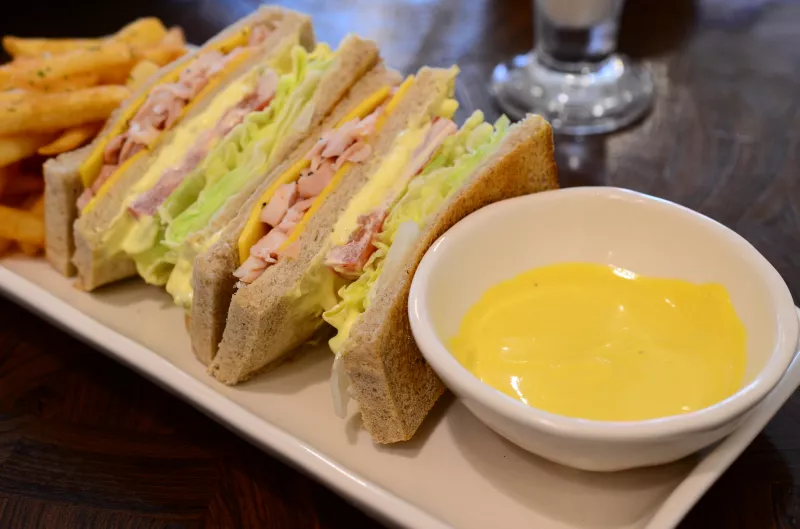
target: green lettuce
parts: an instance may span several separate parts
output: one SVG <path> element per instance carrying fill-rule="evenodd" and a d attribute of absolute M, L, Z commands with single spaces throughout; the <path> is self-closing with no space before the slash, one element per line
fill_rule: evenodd
<path fill-rule="evenodd" d="M 281 70 L 275 95 L 269 106 L 263 110 L 251 113 L 223 139 L 217 143 L 203 160 L 170 195 L 157 211 L 152 221 L 158 228 L 156 238 L 152 228 L 145 234 L 143 229 L 131 255 L 141 276 L 150 283 L 162 285 L 167 282 L 173 267 L 182 253 L 181 249 L 189 237 L 207 227 L 229 199 L 239 193 L 253 179 L 263 175 L 272 163 L 281 141 L 289 135 L 291 128 L 305 126 L 302 121 L 311 108 L 309 104 L 324 73 L 331 65 L 335 56 L 327 45 L 319 44 L 311 54 L 298 45 L 291 48 L 291 60 L 288 70 Z"/>
<path fill-rule="evenodd" d="M 451 197 L 462 187 L 481 162 L 497 149 L 509 126 L 509 121 L 504 115 L 493 126 L 485 122 L 481 111 L 475 111 L 458 132 L 446 140 L 429 163 L 418 176 L 411 181 L 404 193 L 388 215 L 375 242 L 376 250 L 365 265 L 362 275 L 355 281 L 339 289 L 340 302 L 322 315 L 324 319 L 337 329 L 337 334 L 330 341 L 331 348 L 337 355 L 341 354 L 344 343 L 349 336 L 351 328 L 370 305 L 372 292 L 386 264 L 390 250 L 402 226 L 411 223 L 418 229 L 409 231 L 417 234 L 443 205 Z"/>

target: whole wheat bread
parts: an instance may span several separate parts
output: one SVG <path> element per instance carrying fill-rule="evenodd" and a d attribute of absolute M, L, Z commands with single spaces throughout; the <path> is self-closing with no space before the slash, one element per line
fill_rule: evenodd
<path fill-rule="evenodd" d="M 317 302 L 308 302 L 308 296 L 294 296 L 293 292 L 310 288 L 326 289 L 329 299 L 334 300 L 333 274 L 324 269 L 322 261 L 330 243 L 331 229 L 349 202 L 373 174 L 391 149 L 397 135 L 408 128 L 430 120 L 452 88 L 455 72 L 450 70 L 423 68 L 411 88 L 388 118 L 381 132 L 374 138 L 373 153 L 369 161 L 348 172 L 341 183 L 312 218 L 300 238 L 301 251 L 298 259 L 281 259 L 252 284 L 239 289 L 232 297 L 222 338 L 218 351 L 209 368 L 209 373 L 223 383 L 234 384 L 247 379 L 270 365 L 310 338 L 323 322 L 321 315 L 323 308 Z M 218 258 L 217 263 L 225 266 L 213 269 L 215 274 L 224 273 L 230 275 L 236 254 L 231 253 L 242 227 L 247 218 L 240 218 L 230 238 L 215 245 Z M 314 285 L 315 276 L 323 279 L 321 285 Z"/>

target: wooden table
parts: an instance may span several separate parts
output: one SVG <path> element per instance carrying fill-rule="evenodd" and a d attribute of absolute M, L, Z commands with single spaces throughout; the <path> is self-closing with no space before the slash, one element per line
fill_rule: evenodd
<path fill-rule="evenodd" d="M 5 300 L 0 300 L 0 527 L 217 527 L 373 527 L 378 525 L 320 485 L 251 446 L 144 379 Z M 670 199 L 700 211 L 729 226 L 751 241 L 782 273 L 796 298 L 800 292 L 800 144 L 800 3 L 734 0 L 630 0 L 624 11 L 620 48 L 652 64 L 659 93 L 654 111 L 642 123 L 620 134 L 579 140 L 556 138 L 562 185 L 599 184 L 627 187 Z M 333 2 L 303 0 L 290 5 L 313 14 L 319 39 L 335 42 L 350 30 L 379 41 L 389 64 L 407 72 L 426 64 L 440 66 L 458 63 L 462 71 L 457 93 L 465 110 L 480 108 L 496 116 L 486 85 L 495 62 L 526 50 L 532 41 L 532 15 L 529 1 L 481 0 L 362 0 Z M 724 476 L 694 508 L 682 528 L 755 528 L 795 526 L 800 509 L 800 489 L 793 484 L 800 475 L 800 400 L 796 395 Z M 257 6 L 256 0 L 144 0 L 105 4 L 28 0 L 3 13 L 0 34 L 71 36 L 109 33 L 136 16 L 157 14 L 168 23 L 183 25 L 190 40 L 198 43 Z"/>

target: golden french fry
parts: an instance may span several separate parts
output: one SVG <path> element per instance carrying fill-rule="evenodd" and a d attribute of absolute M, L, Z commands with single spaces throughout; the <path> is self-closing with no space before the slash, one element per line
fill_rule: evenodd
<path fill-rule="evenodd" d="M 90 123 L 71 128 L 64 131 L 54 140 L 38 149 L 38 154 L 45 156 L 54 156 L 64 152 L 73 150 L 83 145 L 96 136 L 102 127 L 102 122 Z"/>
<path fill-rule="evenodd" d="M 38 218 L 43 219 L 44 211 L 44 197 L 42 193 L 37 196 L 35 195 L 30 196 L 25 202 L 25 206 L 27 210 L 37 216 Z M 26 242 L 19 242 L 18 245 L 21 251 L 28 256 L 35 257 L 43 248 L 42 246 Z"/>
<path fill-rule="evenodd" d="M 119 30 L 112 38 L 132 45 L 138 46 L 145 45 L 143 46 L 152 45 L 158 43 L 164 38 L 167 33 L 166 29 L 162 22 L 157 18 L 153 17 L 147 17 L 138 19 Z"/>
<path fill-rule="evenodd" d="M 84 49 L 78 49 L 61 54 L 14 62 L 0 66 L 0 90 L 11 88 L 34 89 L 40 89 L 49 84 L 68 81 L 72 75 L 87 73 L 97 73 L 104 70 L 130 64 L 132 57 L 130 46 L 122 42 L 106 41 L 101 44 Z"/>
<path fill-rule="evenodd" d="M 33 133 L 31 134 L 22 134 L 0 137 L 0 167 L 8 165 L 28 157 L 36 153 L 39 148 L 53 140 L 53 133 Z M 0 108 L 6 105 L 0 102 Z"/>
<path fill-rule="evenodd" d="M 44 132 L 54 132 L 93 122 L 104 121 L 117 106 L 130 94 L 130 90 L 123 86 L 108 85 L 89 88 L 69 92 L 32 94 L 18 101 L 7 103 L 0 102 L 0 135 L 10 136 L 23 133 Z M 46 141 L 36 146 L 34 151 L 46 143 Z"/>
<path fill-rule="evenodd" d="M 44 218 L 44 196 L 45 195 L 41 194 L 36 197 L 32 204 L 29 208 L 29 211 L 35 215 L 40 218 Z"/>
<path fill-rule="evenodd" d="M 100 74 L 97 72 L 85 72 L 65 76 L 61 79 L 56 79 L 44 82 L 35 86 L 35 89 L 46 92 L 60 92 L 69 91 L 96 86 L 100 81 Z"/>
<path fill-rule="evenodd" d="M 130 72 L 126 84 L 132 91 L 134 91 L 139 88 L 159 70 L 159 66 L 155 63 L 147 60 L 142 60 L 136 64 Z"/>
<path fill-rule="evenodd" d="M 136 60 L 146 60 L 154 63 L 159 66 L 163 66 L 171 62 L 184 55 L 187 51 L 185 47 L 181 45 L 157 44 L 157 45 L 145 47 L 133 47 L 133 54 Z"/>
<path fill-rule="evenodd" d="M 5 36 L 2 43 L 6 51 L 12 58 L 17 59 L 27 57 L 34 57 L 49 53 L 52 54 L 58 54 L 80 49 L 84 49 L 101 44 L 104 39 L 57 39 L 35 38 L 22 38 L 11 36 Z"/>
<path fill-rule="evenodd" d="M 160 43 L 163 45 L 178 47 L 185 47 L 186 43 L 185 36 L 182 28 L 176 26 L 169 29 L 164 36 Z"/>
<path fill-rule="evenodd" d="M 40 246 L 44 246 L 44 225 L 43 220 L 31 212 L 19 209 L 4 206 L 0 206 L 0 238 L 8 239 Z"/>
<path fill-rule="evenodd" d="M 113 36 L 104 38 L 22 38 L 11 36 L 4 36 L 2 44 L 8 54 L 15 59 L 41 56 L 45 54 L 61 54 L 72 51 L 88 49 L 102 44 L 111 40 L 115 40 L 132 45 L 151 45 L 159 43 L 166 35 L 167 31 L 162 22 L 158 18 L 149 17 L 139 19 L 125 26 Z"/>

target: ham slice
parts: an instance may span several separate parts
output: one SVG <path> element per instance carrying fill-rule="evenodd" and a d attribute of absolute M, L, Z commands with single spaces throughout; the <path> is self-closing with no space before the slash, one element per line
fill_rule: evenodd
<path fill-rule="evenodd" d="M 254 90 L 225 112 L 219 120 L 214 128 L 203 133 L 177 166 L 167 169 L 152 188 L 138 196 L 129 207 L 131 214 L 138 218 L 144 215 L 153 215 L 169 196 L 197 166 L 206 157 L 212 146 L 242 122 L 249 113 L 265 108 L 271 102 L 274 97 L 277 86 L 278 76 L 273 70 L 267 69 L 259 79 Z"/>
<path fill-rule="evenodd" d="M 225 68 L 230 61 L 243 52 L 243 48 L 236 48 L 226 55 L 214 49 L 199 54 L 180 74 L 177 82 L 158 85 L 151 90 L 143 104 L 130 121 L 127 130 L 109 142 L 104 152 L 104 162 L 113 169 L 144 148 L 151 148 L 163 132 L 170 129 L 181 116 L 185 107 L 209 82 L 213 76 Z M 269 75 L 261 79 L 255 93 L 251 95 L 244 107 L 239 108 L 218 125 L 216 138 L 222 137 L 245 118 L 246 113 L 264 108 L 274 96 L 278 75 L 268 69 Z M 155 192 L 141 201 L 142 207 L 137 206 L 133 211 L 138 215 L 153 212 L 193 168 L 190 163 L 182 163 L 180 168 L 168 170 L 161 178 Z M 272 30 L 264 24 L 253 26 L 248 45 L 253 46 L 259 45 L 267 39 Z M 99 187 L 99 177 L 92 188 L 79 197 L 78 207 L 88 202 Z M 193 153 L 193 160 L 198 157 Z"/>
<path fill-rule="evenodd" d="M 376 124 L 383 107 L 379 108 L 362 120 L 356 119 L 346 122 L 336 129 L 325 132 L 304 157 L 310 162 L 308 169 L 302 172 L 296 183 L 281 186 L 260 213 L 260 220 L 273 228 L 252 247 L 250 255 L 234 275 L 240 279 L 240 285 L 251 283 L 281 256 L 296 258 L 300 252 L 299 240 L 283 248 L 282 246 L 295 230 L 315 201 L 330 183 L 336 171 L 346 162 L 359 163 L 367 160 L 372 153 L 372 147 L 362 140 L 375 131 Z M 379 224 L 377 228 L 364 227 L 368 230 L 381 229 Z M 364 239 L 369 242 L 371 234 Z M 253 263 L 254 258 L 262 263 Z"/>
<path fill-rule="evenodd" d="M 234 272 L 234 276 L 244 283 L 251 283 L 257 279 L 263 272 L 267 268 L 268 264 L 265 260 L 252 256 L 251 256 Z"/>
<path fill-rule="evenodd" d="M 362 271 L 365 264 L 376 248 L 374 244 L 388 212 L 388 207 L 382 207 L 377 210 L 358 218 L 357 226 L 344 245 L 340 245 L 331 249 L 326 257 L 325 264 L 340 274 L 347 277 L 357 277 Z M 458 131 L 457 125 L 449 119 L 436 118 L 422 142 L 415 150 L 409 163 L 403 171 L 400 181 L 407 182 L 414 178 L 427 164 L 446 138 Z M 395 197 L 387 197 L 386 204 L 394 203 Z"/>
<path fill-rule="evenodd" d="M 387 214 L 387 209 L 373 211 L 367 215 L 362 215 L 358 218 L 357 227 L 351 235 L 347 243 L 331 249 L 326 258 L 325 265 L 333 269 L 343 276 L 350 277 L 359 275 L 369 258 L 376 249 L 374 242 L 380 232 Z"/>
<path fill-rule="evenodd" d="M 297 201 L 298 195 L 298 184 L 294 182 L 282 185 L 278 188 L 268 203 L 262 210 L 260 216 L 260 220 L 271 227 L 278 226 L 291 206 Z"/>
<path fill-rule="evenodd" d="M 334 172 L 332 164 L 326 161 L 314 172 L 308 171 L 299 178 L 298 183 L 298 189 L 299 195 L 303 198 L 311 198 L 320 194 L 328 184 L 334 176 Z"/>
<path fill-rule="evenodd" d="M 259 258 L 268 263 L 270 259 L 274 261 L 274 257 L 280 247 L 288 238 L 287 234 L 277 229 L 272 229 L 251 248 L 250 256 Z"/>

